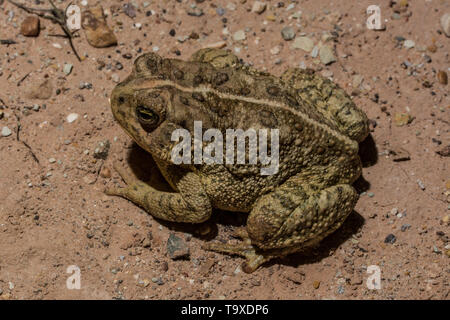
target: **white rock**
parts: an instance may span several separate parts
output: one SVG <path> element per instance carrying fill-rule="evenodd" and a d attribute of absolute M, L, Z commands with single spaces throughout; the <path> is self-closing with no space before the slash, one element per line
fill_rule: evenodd
<path fill-rule="evenodd" d="M 450 13 L 447 13 L 443 15 L 440 20 L 441 26 L 443 30 L 447 37 L 450 37 Z"/>
<path fill-rule="evenodd" d="M 235 3 L 229 2 L 226 7 L 227 9 L 231 11 L 235 11 L 236 9 L 236 5 L 234 4 Z"/>
<path fill-rule="evenodd" d="M 261 14 L 262 13 L 265 11 L 267 5 L 266 4 L 266 3 L 259 1 L 255 1 L 253 4 L 252 9 L 251 11 L 255 13 Z"/>
<path fill-rule="evenodd" d="M 9 128 L 5 126 L 5 127 L 2 128 L 1 134 L 3 137 L 7 137 L 11 135 L 12 133 L 12 132 Z"/>
<path fill-rule="evenodd" d="M 408 40 L 404 41 L 404 45 L 403 43 L 404 48 L 409 49 L 413 48 L 415 46 L 415 42 L 412 40 Z"/>
<path fill-rule="evenodd" d="M 116 73 L 115 73 L 111 75 L 111 78 L 113 82 L 118 83 L 120 82 L 120 76 Z"/>
<path fill-rule="evenodd" d="M 68 115 L 67 118 L 66 117 L 68 123 L 71 123 L 78 119 L 79 115 L 76 113 L 72 113 Z"/>
<path fill-rule="evenodd" d="M 246 39 L 246 35 L 244 30 L 238 30 L 240 31 L 236 31 L 233 35 L 233 39 L 236 41 L 242 41 Z"/>

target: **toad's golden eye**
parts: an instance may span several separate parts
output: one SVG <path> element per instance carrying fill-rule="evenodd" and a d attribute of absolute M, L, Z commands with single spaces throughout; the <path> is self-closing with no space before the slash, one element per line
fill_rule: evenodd
<path fill-rule="evenodd" d="M 150 126 L 154 126 L 158 124 L 159 120 L 159 115 L 151 109 L 143 105 L 139 105 L 136 109 L 136 113 L 139 121 L 142 125 Z"/>

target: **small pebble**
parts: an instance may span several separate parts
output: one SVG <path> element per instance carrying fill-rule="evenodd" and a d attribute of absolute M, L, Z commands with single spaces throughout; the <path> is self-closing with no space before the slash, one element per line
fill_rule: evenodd
<path fill-rule="evenodd" d="M 71 64 L 68 63 L 64 64 L 63 70 L 64 74 L 69 75 L 70 75 L 71 71 L 72 73 L 73 65 Z"/>
<path fill-rule="evenodd" d="M 314 47 L 311 52 L 311 56 L 312 58 L 316 58 L 318 56 L 319 52 L 319 48 L 318 46 L 314 46 Z"/>
<path fill-rule="evenodd" d="M 450 37 L 450 13 L 445 13 L 441 18 L 440 20 L 441 26 L 443 30 L 447 37 Z"/>
<path fill-rule="evenodd" d="M 40 29 L 40 21 L 38 17 L 36 16 L 29 16 L 22 22 L 20 31 L 22 35 L 29 37 L 36 37 L 39 35 Z"/>
<path fill-rule="evenodd" d="M 292 48 L 297 49 L 301 49 L 307 52 L 311 52 L 313 50 L 314 46 L 314 41 L 311 39 L 307 37 L 302 37 L 304 36 L 300 37 L 297 37 L 294 41 L 292 47 Z"/>
<path fill-rule="evenodd" d="M 68 123 L 71 123 L 77 120 L 79 116 L 79 115 L 75 113 L 72 113 L 68 115 L 67 118 L 66 117 Z"/>
<path fill-rule="evenodd" d="M 259 1 L 255 1 L 253 4 L 251 11 L 255 13 L 260 14 L 264 12 L 267 6 L 265 2 Z"/>
<path fill-rule="evenodd" d="M 244 30 L 238 30 L 240 31 L 236 31 L 233 35 L 233 40 L 236 41 L 242 41 L 246 39 L 246 35 Z"/>
<path fill-rule="evenodd" d="M 216 7 L 216 12 L 219 16 L 223 16 L 225 13 L 225 9 L 221 8 L 223 7 L 218 7 L 217 9 Z"/>
<path fill-rule="evenodd" d="M 313 283 L 313 287 L 314 289 L 318 289 L 320 286 L 320 284 L 321 282 L 317 280 L 316 279 Z"/>
<path fill-rule="evenodd" d="M 401 226 L 401 231 L 404 232 L 410 228 L 412 226 L 409 224 L 405 224 Z"/>
<path fill-rule="evenodd" d="M 113 82 L 118 83 L 120 82 L 120 76 L 117 74 L 115 73 L 111 75 L 111 78 Z"/>
<path fill-rule="evenodd" d="M 409 49 L 413 48 L 415 46 L 415 42 L 412 40 L 405 40 L 403 44 L 404 48 Z"/>
<path fill-rule="evenodd" d="M 418 178 L 417 182 L 421 190 L 425 190 L 425 186 L 421 180 L 419 179 Z"/>
<path fill-rule="evenodd" d="M 202 9 L 197 7 L 195 8 L 191 8 L 187 10 L 187 14 L 190 16 L 199 17 L 203 15 L 204 14 Z"/>
<path fill-rule="evenodd" d="M 448 79 L 447 72 L 442 70 L 438 72 L 437 77 L 440 84 L 447 85 L 448 83 Z"/>
<path fill-rule="evenodd" d="M 9 128 L 5 126 L 5 127 L 2 128 L 1 133 L 2 137 L 7 137 L 11 135 L 12 133 L 12 132 Z"/>
<path fill-rule="evenodd" d="M 396 242 L 396 236 L 394 234 L 390 234 L 387 236 L 386 237 L 384 241 L 384 243 L 388 243 L 392 244 Z"/>
<path fill-rule="evenodd" d="M 289 41 L 295 38 L 295 32 L 293 28 L 289 26 L 285 27 L 281 30 L 282 37 L 285 41 Z"/>

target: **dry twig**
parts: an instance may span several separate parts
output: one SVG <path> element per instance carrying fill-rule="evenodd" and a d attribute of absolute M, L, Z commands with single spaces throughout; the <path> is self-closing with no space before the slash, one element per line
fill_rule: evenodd
<path fill-rule="evenodd" d="M 12 4 L 17 7 L 27 12 L 27 13 L 34 14 L 40 17 L 51 21 L 59 25 L 64 32 L 63 36 L 69 40 L 69 43 L 74 53 L 79 61 L 82 61 L 75 48 L 72 39 L 74 38 L 74 34 L 67 26 L 67 19 L 64 11 L 56 7 L 52 0 L 48 0 L 52 7 L 53 8 L 49 9 L 31 8 L 24 5 L 16 2 L 12 0 L 7 0 Z"/>

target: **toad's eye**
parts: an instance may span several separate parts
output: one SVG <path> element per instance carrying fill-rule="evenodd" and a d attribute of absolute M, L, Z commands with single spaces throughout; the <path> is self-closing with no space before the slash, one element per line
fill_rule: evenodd
<path fill-rule="evenodd" d="M 136 109 L 136 113 L 139 121 L 142 125 L 150 126 L 154 126 L 158 124 L 159 120 L 159 115 L 155 112 L 149 108 L 143 105 L 139 105 Z"/>

